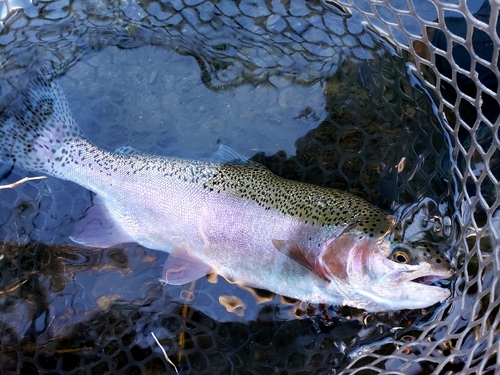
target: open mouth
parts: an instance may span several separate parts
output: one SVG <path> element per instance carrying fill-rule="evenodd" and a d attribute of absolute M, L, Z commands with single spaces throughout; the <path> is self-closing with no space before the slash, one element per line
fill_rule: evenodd
<path fill-rule="evenodd" d="M 443 276 L 430 275 L 428 276 L 424 276 L 416 278 L 409 281 L 413 282 L 426 285 L 434 285 L 439 282 L 439 284 L 446 284 L 450 282 Z"/>

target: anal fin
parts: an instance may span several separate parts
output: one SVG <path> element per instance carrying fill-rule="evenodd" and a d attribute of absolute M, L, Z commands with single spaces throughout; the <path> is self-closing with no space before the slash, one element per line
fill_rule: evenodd
<path fill-rule="evenodd" d="M 70 238 L 73 242 L 90 247 L 109 247 L 123 243 L 135 242 L 133 238 L 123 230 L 119 223 L 114 220 L 107 209 L 97 196 L 93 199 L 93 205 L 86 210 L 84 216 L 75 225 L 73 234 Z"/>
<path fill-rule="evenodd" d="M 193 256 L 186 250 L 179 248 L 175 248 L 170 254 L 165 264 L 162 274 L 163 278 L 162 281 L 172 285 L 182 285 L 198 279 L 212 272 L 212 267 Z"/>

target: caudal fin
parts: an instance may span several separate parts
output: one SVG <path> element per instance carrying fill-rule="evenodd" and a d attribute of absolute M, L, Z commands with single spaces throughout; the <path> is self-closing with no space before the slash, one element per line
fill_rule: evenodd
<path fill-rule="evenodd" d="M 64 160 L 66 152 L 65 147 L 76 139 L 84 139 L 83 134 L 76 123 L 61 87 L 53 75 L 42 69 L 34 73 L 28 74 L 23 78 L 19 88 L 20 95 L 14 102 L 10 104 L 8 109 L 0 118 L 0 158 L 6 162 L 14 162 L 16 166 L 26 170 L 52 175 L 56 175 L 57 168 Z"/>

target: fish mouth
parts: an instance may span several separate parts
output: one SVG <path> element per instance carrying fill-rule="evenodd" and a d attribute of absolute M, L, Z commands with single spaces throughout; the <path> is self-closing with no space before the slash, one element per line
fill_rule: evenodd
<path fill-rule="evenodd" d="M 414 279 L 408 281 L 411 282 L 426 285 L 448 284 L 450 280 L 445 280 L 452 276 L 451 274 L 446 274 L 448 275 L 433 275 L 421 276 Z"/>

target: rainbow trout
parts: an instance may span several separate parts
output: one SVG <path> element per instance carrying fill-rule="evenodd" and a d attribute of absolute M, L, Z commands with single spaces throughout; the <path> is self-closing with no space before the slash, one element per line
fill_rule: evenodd
<path fill-rule="evenodd" d="M 423 308 L 444 300 L 450 295 L 449 290 L 433 285 L 434 281 L 450 277 L 452 273 L 450 264 L 428 243 L 403 243 L 395 234 L 393 217 L 374 207 L 364 200 L 348 193 L 279 178 L 264 167 L 242 157 L 227 147 L 221 147 L 212 159 L 201 161 L 149 155 L 138 152 L 109 152 L 90 144 L 76 123 L 58 81 L 43 71 L 32 78 L 0 123 L 0 151 L 4 160 L 12 160 L 23 169 L 75 182 L 97 194 L 92 205 L 76 227 L 72 240 L 85 246 L 106 247 L 131 242 L 170 253 L 161 278 L 167 283 L 179 285 L 190 282 L 212 272 L 248 286 L 269 290 L 278 294 L 310 302 L 347 305 L 371 311 Z"/>

